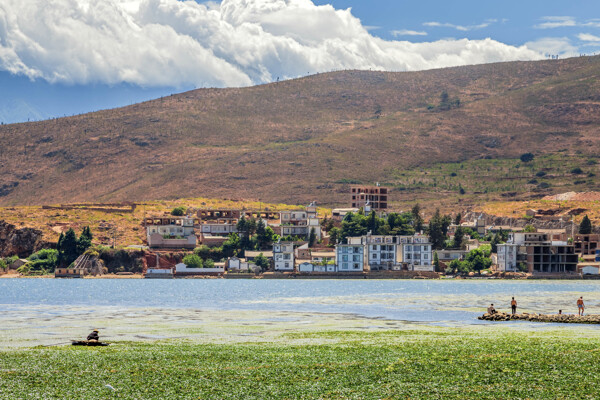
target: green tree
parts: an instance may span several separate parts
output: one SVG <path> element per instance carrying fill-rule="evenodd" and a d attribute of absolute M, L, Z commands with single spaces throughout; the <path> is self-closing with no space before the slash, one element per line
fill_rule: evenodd
<path fill-rule="evenodd" d="M 313 247 L 315 245 L 316 241 L 316 234 L 315 229 L 313 226 L 310 230 L 308 241 L 308 243 L 309 247 Z"/>
<path fill-rule="evenodd" d="M 78 248 L 78 240 L 74 231 L 71 227 L 65 234 L 62 238 L 59 238 L 59 244 L 57 245 L 57 249 L 59 254 L 57 259 L 60 261 L 60 265 L 64 266 L 68 266 L 76 260 L 80 254 L 79 255 Z"/>
<path fill-rule="evenodd" d="M 171 215 L 176 216 L 183 216 L 187 210 L 186 207 L 182 206 L 177 206 L 179 207 L 175 207 L 171 212 Z"/>
<path fill-rule="evenodd" d="M 460 225 L 462 221 L 462 216 L 460 212 L 458 213 L 457 213 L 454 220 L 454 224 L 456 225 Z"/>
<path fill-rule="evenodd" d="M 348 213 L 344 218 L 342 222 L 341 235 L 341 239 L 342 241 L 349 237 L 353 237 L 362 236 L 367 233 L 366 222 L 366 217 L 362 214 Z"/>
<path fill-rule="evenodd" d="M 440 264 L 438 254 L 439 253 L 435 252 L 434 253 L 433 263 L 435 267 L 435 271 L 440 271 Z"/>
<path fill-rule="evenodd" d="M 379 232 L 380 222 L 378 217 L 375 211 L 371 211 L 368 216 L 367 219 L 367 230 L 373 234 L 373 235 L 377 235 Z"/>
<path fill-rule="evenodd" d="M 338 242 L 341 236 L 341 231 L 339 228 L 335 227 L 333 227 L 329 232 L 330 241 L 330 245 L 334 245 L 338 244 Z"/>
<path fill-rule="evenodd" d="M 229 235 L 229 237 L 223 244 L 222 249 L 223 247 L 223 257 L 227 258 L 236 255 L 241 249 L 241 241 L 239 236 L 237 233 L 233 233 Z"/>
<path fill-rule="evenodd" d="M 591 234 L 593 229 L 593 227 L 589 218 L 588 215 L 585 215 L 580 225 L 579 232 L 581 234 Z"/>
<path fill-rule="evenodd" d="M 441 249 L 444 247 L 444 243 L 446 239 L 446 236 L 444 232 L 444 228 L 445 222 L 443 218 L 440 214 L 439 209 L 437 209 L 434 215 L 429 222 L 428 232 L 433 249 Z"/>
<path fill-rule="evenodd" d="M 465 258 L 465 262 L 467 262 L 472 270 L 476 271 L 480 271 L 486 269 L 490 267 L 493 261 L 480 249 L 475 249 L 470 251 Z"/>
<path fill-rule="evenodd" d="M 203 268 L 203 261 L 198 255 L 194 254 L 189 254 L 184 257 L 182 262 L 189 268 Z"/>
<path fill-rule="evenodd" d="M 463 227 L 459 226 L 456 229 L 453 240 L 452 247 L 456 249 L 461 249 L 463 245 L 464 237 L 465 236 Z"/>
<path fill-rule="evenodd" d="M 215 266 L 215 264 L 213 260 L 209 258 L 204 260 L 203 261 L 204 268 L 214 268 Z"/>
<path fill-rule="evenodd" d="M 416 233 L 423 231 L 424 226 L 424 222 L 422 217 L 421 214 L 421 209 L 419 204 L 418 203 L 413 206 L 411 212 L 413 219 L 413 226 Z"/>
<path fill-rule="evenodd" d="M 257 244 L 258 250 L 263 249 L 270 245 L 273 241 L 274 232 L 272 228 L 267 226 L 261 217 L 256 224 L 256 228 Z"/>
<path fill-rule="evenodd" d="M 533 233 L 537 231 L 535 227 L 533 225 L 529 224 L 525 226 L 524 231 L 524 232 L 529 233 Z"/>
<path fill-rule="evenodd" d="M 79 254 L 83 254 L 89 247 L 91 247 L 93 236 L 90 230 L 89 226 L 85 226 L 77 242 L 77 249 Z"/>
<path fill-rule="evenodd" d="M 262 252 L 256 257 L 254 258 L 254 262 L 260 269 L 261 267 L 261 271 L 265 271 L 269 269 L 270 263 L 267 257 L 264 256 Z"/>

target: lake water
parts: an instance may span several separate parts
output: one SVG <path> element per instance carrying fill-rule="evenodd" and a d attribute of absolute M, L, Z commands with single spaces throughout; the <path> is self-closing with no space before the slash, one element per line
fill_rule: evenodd
<path fill-rule="evenodd" d="M 403 324 L 459 327 L 491 324 L 475 319 L 493 302 L 498 310 L 508 311 L 511 295 L 519 301 L 519 311 L 553 313 L 561 309 L 566 313 L 576 313 L 576 298 L 583 296 L 589 313 L 600 313 L 600 281 L 423 280 L 229 280 L 217 279 L 195 280 L 89 279 L 77 280 L 45 279 L 0 279 L 0 343 L 9 341 L 21 343 L 16 337 L 30 340 L 43 335 L 59 337 L 100 326 L 131 338 L 134 332 L 142 330 L 148 335 L 143 338 L 184 337 L 192 332 L 200 336 L 218 333 L 222 330 L 240 335 L 264 332 L 266 326 L 275 326 L 282 330 L 293 330 L 299 326 L 330 326 L 370 328 L 397 327 Z M 532 323 L 514 322 L 513 327 L 532 327 Z"/>

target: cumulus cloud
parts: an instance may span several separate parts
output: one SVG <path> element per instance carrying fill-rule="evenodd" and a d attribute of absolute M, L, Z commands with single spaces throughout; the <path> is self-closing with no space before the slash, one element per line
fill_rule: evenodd
<path fill-rule="evenodd" d="M 3 0 L 0 4 L 0 69 L 51 82 L 87 84 L 97 82 L 112 84 L 126 82 L 144 86 L 243 86 L 334 69 L 418 70 L 488 62 L 539 59 L 543 57 L 538 50 L 525 46 L 515 47 L 492 40 L 443 40 L 425 43 L 413 43 L 406 41 L 387 41 L 372 35 L 349 10 L 339 10 L 330 5 L 317 6 L 310 0 L 228 0 L 200 3 L 190 0 Z M 484 24 L 467 28 L 476 29 Z"/>
<path fill-rule="evenodd" d="M 558 55 L 562 57 L 574 57 L 579 55 L 579 49 L 571 43 L 570 39 L 565 37 L 548 37 L 542 38 L 528 42 L 524 45 L 529 48 L 533 49 L 548 56 Z"/>

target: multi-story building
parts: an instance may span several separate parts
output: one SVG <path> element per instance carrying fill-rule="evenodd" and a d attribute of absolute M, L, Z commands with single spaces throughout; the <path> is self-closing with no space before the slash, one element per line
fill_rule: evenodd
<path fill-rule="evenodd" d="M 528 272 L 532 274 L 555 273 L 576 273 L 579 258 L 575 251 L 574 245 L 568 244 L 566 231 L 549 233 L 543 232 L 516 232 L 509 235 L 508 244 L 518 245 L 517 263 L 524 262 L 527 266 Z"/>
<path fill-rule="evenodd" d="M 517 258 L 519 250 L 519 245 L 510 243 L 506 243 L 502 244 L 497 244 L 497 258 L 498 270 L 504 272 L 516 272 L 518 269 L 518 263 Z"/>
<path fill-rule="evenodd" d="M 278 242 L 273 244 L 273 251 L 274 269 L 277 271 L 294 271 L 295 264 L 294 255 L 294 242 Z"/>
<path fill-rule="evenodd" d="M 428 237 L 424 235 L 402 236 L 367 235 L 365 236 L 348 238 L 348 246 L 363 247 L 364 261 L 369 270 L 394 270 L 433 271 L 432 254 L 432 247 Z M 340 266 L 338 258 L 338 268 Z"/>
<path fill-rule="evenodd" d="M 600 235 L 596 234 L 576 234 L 573 241 L 575 253 L 583 255 L 594 255 L 599 248 L 600 250 Z"/>
<path fill-rule="evenodd" d="M 419 234 L 412 236 L 403 236 L 399 237 L 399 246 L 402 250 L 398 252 L 401 256 L 397 261 L 411 271 L 433 271 L 432 246 L 428 236 Z"/>
<path fill-rule="evenodd" d="M 312 229 L 314 230 L 317 241 L 322 238 L 321 229 L 316 206 L 313 202 L 303 210 L 280 211 L 280 236 L 295 236 L 308 238 Z"/>
<path fill-rule="evenodd" d="M 353 208 L 360 208 L 369 205 L 373 211 L 378 211 L 386 210 L 388 207 L 388 188 L 377 185 L 378 186 L 351 186 L 351 203 Z"/>
<path fill-rule="evenodd" d="M 365 246 L 361 243 L 356 244 L 340 244 L 336 245 L 336 260 L 337 270 L 340 272 L 361 272 L 365 270 L 367 266 L 365 254 Z"/>
<path fill-rule="evenodd" d="M 197 237 L 195 233 L 195 219 L 188 217 L 161 217 L 157 218 L 146 218 L 145 222 L 148 246 L 152 248 L 170 248 L 174 249 L 191 248 L 195 248 L 197 244 Z"/>

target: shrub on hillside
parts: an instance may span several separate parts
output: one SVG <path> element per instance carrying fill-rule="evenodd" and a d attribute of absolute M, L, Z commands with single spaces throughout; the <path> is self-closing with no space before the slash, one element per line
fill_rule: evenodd
<path fill-rule="evenodd" d="M 183 216 L 187 210 L 186 207 L 180 206 L 179 207 L 175 207 L 171 212 L 172 215 L 175 216 Z"/>
<path fill-rule="evenodd" d="M 571 170 L 571 173 L 574 174 L 578 175 L 579 174 L 583 174 L 583 172 L 581 168 L 577 167 Z"/>
<path fill-rule="evenodd" d="M 525 153 L 520 156 L 520 160 L 523 162 L 529 162 L 533 161 L 533 160 L 535 156 L 531 153 Z"/>

